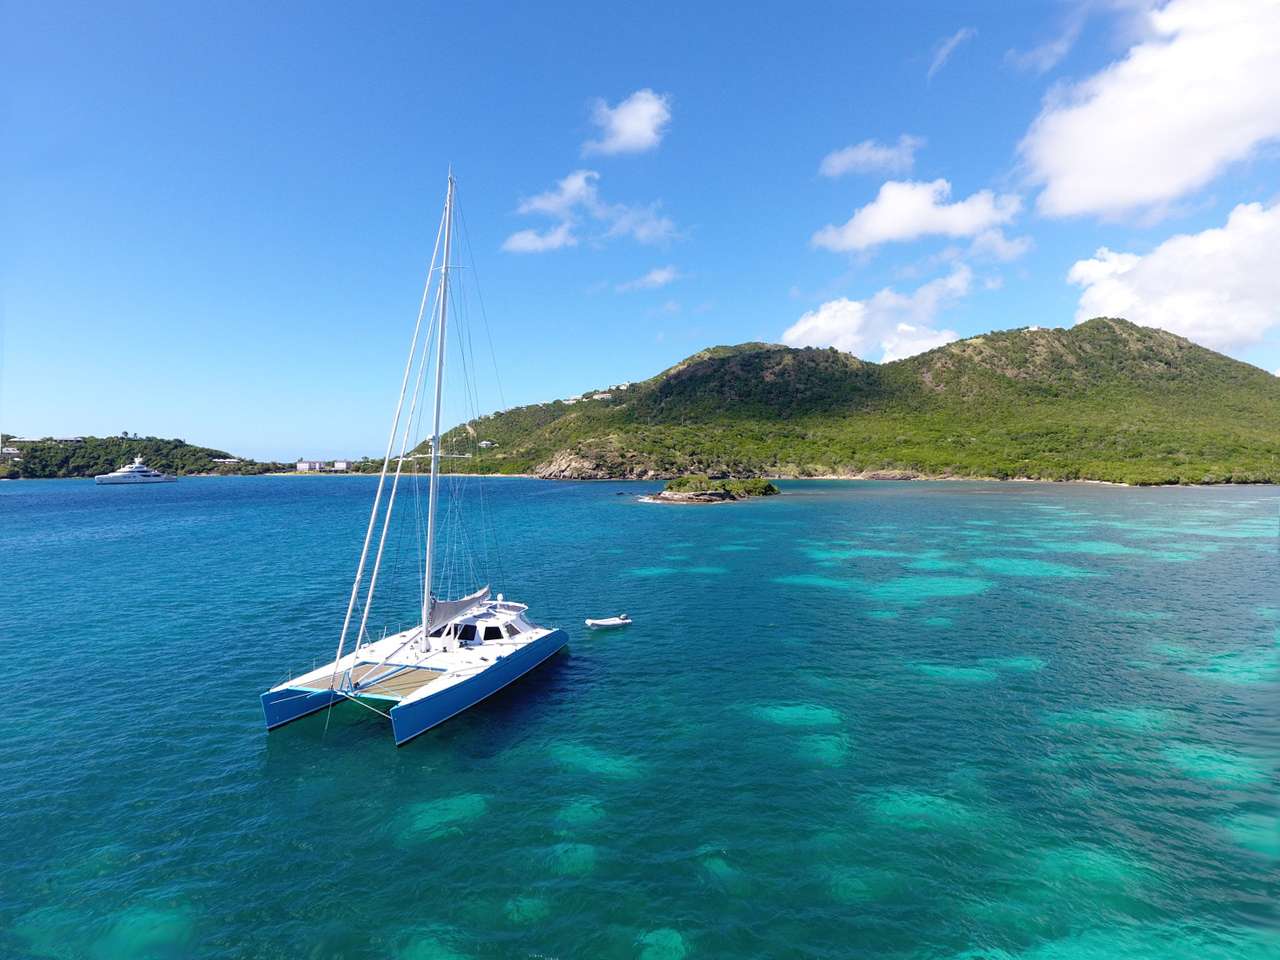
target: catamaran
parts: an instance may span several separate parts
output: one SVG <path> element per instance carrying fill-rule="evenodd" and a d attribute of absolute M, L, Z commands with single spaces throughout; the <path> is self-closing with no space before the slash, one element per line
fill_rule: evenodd
<path fill-rule="evenodd" d="M 177 477 L 153 469 L 146 466 L 141 455 L 135 457 L 132 463 L 125 465 L 110 473 L 95 476 L 95 483 L 104 485 L 172 482 L 176 481 Z"/>
<path fill-rule="evenodd" d="M 332 662 L 280 683 L 260 696 L 268 730 L 344 702 L 355 702 L 389 719 L 396 744 L 401 745 L 472 706 L 533 670 L 564 647 L 569 639 L 563 630 L 540 626 L 529 618 L 527 605 L 492 595 L 487 583 L 453 600 L 438 597 L 437 510 L 440 498 L 441 414 L 456 185 L 450 172 L 442 218 L 404 372 L 398 402 L 344 620 Z M 425 544 L 418 624 L 410 628 L 375 640 L 368 634 L 368 621 L 404 465 L 413 459 L 406 454 L 432 342 L 434 342 L 434 403 L 430 441 L 430 476 L 425 522 Z M 401 435 L 399 456 L 392 455 L 416 356 L 418 374 Z M 381 515 L 381 528 L 367 583 L 365 576 L 375 532 Z M 435 294 L 430 320 L 423 336 L 433 282 Z M 351 628 L 358 606 L 362 612 L 353 635 Z M 384 491 L 390 471 L 391 479 L 384 507 Z"/>

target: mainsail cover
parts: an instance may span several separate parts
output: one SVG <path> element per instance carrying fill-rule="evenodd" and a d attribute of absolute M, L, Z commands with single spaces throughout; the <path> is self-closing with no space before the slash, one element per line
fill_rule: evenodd
<path fill-rule="evenodd" d="M 474 593 L 465 597 L 453 600 L 441 600 L 433 597 L 428 617 L 428 634 L 437 627 L 448 622 L 465 613 L 475 606 L 487 600 L 490 594 L 490 587 L 486 585 Z"/>

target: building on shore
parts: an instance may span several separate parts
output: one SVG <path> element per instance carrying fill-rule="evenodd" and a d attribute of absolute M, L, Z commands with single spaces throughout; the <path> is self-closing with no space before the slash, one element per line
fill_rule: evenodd
<path fill-rule="evenodd" d="M 295 465 L 295 470 L 302 473 L 315 472 L 349 472 L 352 467 L 353 461 L 346 459 L 338 459 L 333 461 L 311 460 L 298 460 Z"/>

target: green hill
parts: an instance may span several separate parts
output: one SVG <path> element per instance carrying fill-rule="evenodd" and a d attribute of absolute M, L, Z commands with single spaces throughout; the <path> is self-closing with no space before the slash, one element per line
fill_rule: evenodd
<path fill-rule="evenodd" d="M 5 435 L 4 446 L 18 449 L 21 459 L 0 461 L 0 476 L 40 478 L 87 477 L 110 472 L 140 455 L 149 467 L 171 474 L 256 474 L 282 468 L 280 464 L 261 463 L 245 459 L 233 464 L 215 463 L 215 459 L 235 459 L 231 453 L 189 444 L 182 440 L 151 437 L 88 437 L 59 440 L 49 438 L 35 441 L 15 440 Z"/>
<path fill-rule="evenodd" d="M 909 475 L 1102 480 L 1133 483 L 1280 482 L 1280 378 L 1166 332 L 1101 317 L 1066 329 L 1023 328 L 970 338 L 891 364 L 868 363 L 833 349 L 795 348 L 759 343 L 707 349 L 648 380 L 603 398 L 532 405 L 477 419 L 446 434 L 443 450 L 470 448 L 472 438 L 496 443 L 468 460 L 450 460 L 450 469 L 574 478 L 636 477 L 662 478 L 689 473 L 729 476 Z"/>

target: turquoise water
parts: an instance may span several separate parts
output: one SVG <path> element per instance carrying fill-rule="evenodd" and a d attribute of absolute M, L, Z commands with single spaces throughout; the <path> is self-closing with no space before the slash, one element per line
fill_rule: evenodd
<path fill-rule="evenodd" d="M 1 483 L 0 634 L 10 655 L 10 693 L 0 711 L 0 956 L 64 958 L 533 958 L 828 957 L 1068 960 L 1280 957 L 1280 495 L 1268 488 L 1134 490 L 1079 485 L 788 483 L 782 498 L 706 508 L 637 504 L 654 485 L 493 480 L 485 503 L 502 542 L 500 588 L 572 635 L 569 651 L 483 706 L 398 750 L 382 719 L 353 705 L 264 734 L 257 694 L 290 672 L 331 656 L 373 484 L 365 478 L 192 479 L 156 488 L 101 488 L 74 480 Z M 387 617 L 412 616 L 413 551 L 395 535 Z M 587 635 L 581 619 L 625 610 L 636 620 L 629 630 Z"/>

